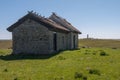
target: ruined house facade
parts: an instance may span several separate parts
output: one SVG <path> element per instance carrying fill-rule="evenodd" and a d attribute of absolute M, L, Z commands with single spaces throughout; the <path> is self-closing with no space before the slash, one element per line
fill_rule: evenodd
<path fill-rule="evenodd" d="M 27 14 L 21 18 L 15 23 L 6 29 L 11 32 L 12 32 L 13 46 L 13 54 L 18 54 L 22 53 L 29 54 L 51 54 L 53 53 L 61 50 L 74 49 L 78 48 L 78 34 L 81 34 L 81 32 L 71 25 L 71 24 L 61 17 L 58 16 L 54 13 L 48 18 L 43 17 L 38 15 L 37 14 L 32 12 L 28 12 L 28 14 Z"/>

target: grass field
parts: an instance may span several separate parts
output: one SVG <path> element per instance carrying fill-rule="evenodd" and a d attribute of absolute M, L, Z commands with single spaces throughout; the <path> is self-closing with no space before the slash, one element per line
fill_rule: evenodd
<path fill-rule="evenodd" d="M 12 47 L 12 41 L 10 40 L 0 40 L 0 49 L 7 49 Z"/>
<path fill-rule="evenodd" d="M 7 48 L 1 49 L 0 50 L 0 80 L 120 80 L 120 45 L 120 41 L 117 42 L 113 40 L 110 43 L 110 40 L 106 41 L 99 40 L 99 41 L 98 43 L 95 39 L 95 41 L 91 40 L 80 40 L 80 44 L 79 42 L 81 48 L 77 50 L 71 50 L 63 51 L 57 54 L 58 55 L 48 56 L 39 56 L 31 55 L 27 56 L 19 55 L 10 55 L 11 51 L 12 50 Z M 99 43 L 100 41 L 101 45 L 99 45 Z M 94 42 L 96 41 L 96 45 Z"/>
<path fill-rule="evenodd" d="M 79 42 L 79 46 L 86 46 L 93 47 L 106 48 L 120 48 L 120 40 L 104 39 L 80 39 Z"/>

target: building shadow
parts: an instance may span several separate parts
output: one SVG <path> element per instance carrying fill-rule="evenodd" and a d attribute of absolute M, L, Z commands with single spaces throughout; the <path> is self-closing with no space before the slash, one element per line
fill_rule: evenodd
<path fill-rule="evenodd" d="M 0 59 L 8 61 L 15 60 L 19 60 L 32 59 L 48 59 L 57 55 L 63 51 L 59 51 L 59 52 L 51 54 L 15 54 L 17 55 L 13 54 L 5 55 L 6 56 L 0 55 Z"/>

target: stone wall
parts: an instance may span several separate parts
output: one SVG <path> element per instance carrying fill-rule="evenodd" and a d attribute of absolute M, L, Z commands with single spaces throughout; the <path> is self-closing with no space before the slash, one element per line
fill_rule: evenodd
<path fill-rule="evenodd" d="M 68 34 L 68 49 L 77 49 L 78 47 L 78 35 L 79 34 L 75 33 L 72 32 Z M 75 37 L 75 41 L 74 39 Z"/>
<path fill-rule="evenodd" d="M 58 50 L 63 50 L 67 49 L 67 34 L 61 33 L 57 33 L 57 50 L 60 51 Z"/>
<path fill-rule="evenodd" d="M 31 54 L 29 53 L 40 54 L 48 54 L 50 49 L 49 45 L 50 46 L 49 40 L 50 36 L 49 33 L 51 32 L 44 26 L 37 23 L 37 22 L 30 20 L 25 21 L 23 24 L 22 24 L 18 26 L 18 27 L 13 30 L 13 53 L 27 53 Z"/>
<path fill-rule="evenodd" d="M 16 54 L 22 53 L 31 54 L 48 54 L 56 52 L 62 50 L 70 49 L 74 49 L 78 47 L 78 34 L 76 33 L 63 33 L 51 31 L 49 29 L 42 25 L 32 20 L 28 20 L 30 19 L 27 20 L 16 28 L 14 29 L 12 34 L 13 36 L 13 53 Z M 54 48 L 54 34 L 56 34 L 56 51 Z M 75 41 L 74 39 L 75 37 Z"/>
<path fill-rule="evenodd" d="M 57 38 L 57 51 L 65 50 L 70 49 L 77 49 L 78 47 L 78 34 L 76 33 L 71 33 L 73 32 L 69 33 L 62 33 L 56 32 Z M 49 49 L 53 50 L 51 52 L 53 51 L 54 53 L 53 44 L 54 44 L 53 37 L 53 33 L 55 33 L 51 31 L 50 43 L 51 47 L 50 45 L 51 48 Z M 75 40 L 74 42 L 74 38 L 75 36 Z"/>
<path fill-rule="evenodd" d="M 68 49 L 67 43 L 68 45 L 67 38 L 68 34 L 66 33 L 62 33 L 58 32 L 50 31 L 50 49 L 51 51 L 49 52 L 54 52 L 62 50 L 64 50 Z M 57 42 L 56 40 L 56 46 L 57 50 L 54 50 L 54 34 L 56 34 L 56 38 Z"/>

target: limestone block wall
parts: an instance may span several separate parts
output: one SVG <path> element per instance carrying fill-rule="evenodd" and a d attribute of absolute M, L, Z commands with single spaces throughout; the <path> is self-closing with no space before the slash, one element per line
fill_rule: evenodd
<path fill-rule="evenodd" d="M 25 54 L 29 53 L 28 54 L 32 53 L 33 55 L 33 53 L 36 54 L 49 54 L 50 52 L 50 42 L 49 44 L 50 40 L 49 42 L 50 34 L 49 36 L 50 31 L 45 26 L 41 25 L 36 22 L 31 20 L 28 20 L 26 21 L 22 24 L 18 26 L 18 27 L 13 30 L 13 52 L 14 54 L 23 53 L 27 53 Z"/>
<path fill-rule="evenodd" d="M 29 19 L 27 20 L 23 23 L 14 29 L 12 33 L 13 41 L 13 53 L 16 54 L 22 53 L 29 54 L 48 54 L 56 52 L 61 50 L 72 49 L 78 48 L 78 35 L 77 33 L 69 32 L 71 33 L 66 33 L 58 32 L 50 31 L 49 29 L 42 25 L 32 20 Z M 55 43 L 54 38 L 54 34 L 56 34 L 56 50 L 54 49 Z"/>
<path fill-rule="evenodd" d="M 63 33 L 57 33 L 57 46 L 58 52 L 59 50 L 63 50 L 67 49 L 67 34 Z"/>
<path fill-rule="evenodd" d="M 74 49 L 78 48 L 78 34 L 73 32 L 70 32 L 68 35 L 68 45 L 69 49 Z"/>
<path fill-rule="evenodd" d="M 68 45 L 67 40 L 68 34 L 66 33 L 62 33 L 58 32 L 50 31 L 50 33 L 49 33 L 51 37 L 50 38 L 50 48 L 51 52 L 56 52 L 57 51 L 64 50 L 68 49 L 67 46 L 68 48 L 67 43 Z M 56 46 L 57 50 L 54 50 L 54 42 L 55 44 L 54 39 L 54 34 L 56 34 Z"/>
<path fill-rule="evenodd" d="M 69 33 L 63 33 L 51 31 L 50 34 L 51 38 L 50 36 L 50 42 L 49 42 L 51 46 L 50 47 L 51 52 L 55 52 L 54 47 L 54 41 L 53 36 L 54 38 L 53 34 L 56 33 L 57 37 L 57 50 L 55 51 L 65 50 L 70 49 L 74 49 L 78 48 L 78 34 L 76 33 L 71 33 L 73 32 Z"/>

